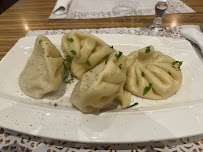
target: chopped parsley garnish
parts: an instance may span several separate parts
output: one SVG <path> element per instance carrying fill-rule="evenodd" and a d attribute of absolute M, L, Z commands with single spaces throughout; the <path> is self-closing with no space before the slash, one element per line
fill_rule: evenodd
<path fill-rule="evenodd" d="M 149 83 L 149 86 L 145 87 L 144 89 L 143 96 L 151 89 L 152 85 L 152 83 Z"/>
<path fill-rule="evenodd" d="M 66 66 L 65 62 L 63 62 L 64 66 L 64 69 L 66 72 L 67 68 L 67 64 Z"/>
<path fill-rule="evenodd" d="M 119 51 L 119 54 L 115 54 L 115 56 L 118 60 L 121 56 L 122 54 L 123 53 Z"/>
<path fill-rule="evenodd" d="M 91 66 L 90 62 L 87 60 L 86 63 L 86 65 Z"/>
<path fill-rule="evenodd" d="M 58 106 L 56 103 L 54 105 L 55 107 Z"/>
<path fill-rule="evenodd" d="M 71 66 L 70 67 L 69 65 L 68 70 L 71 71 Z"/>
<path fill-rule="evenodd" d="M 130 108 L 139 104 L 136 102 L 135 103 L 125 108 L 125 109 Z"/>
<path fill-rule="evenodd" d="M 68 69 L 70 72 L 71 68 L 71 64 L 72 60 L 71 56 L 67 55 L 65 59 L 63 65 L 64 63 L 64 67 L 65 73 Z"/>
<path fill-rule="evenodd" d="M 119 64 L 119 68 L 122 69 L 122 64 Z"/>
<path fill-rule="evenodd" d="M 150 46 L 148 46 L 147 48 L 146 46 L 146 50 L 145 53 L 149 53 L 150 51 Z"/>
<path fill-rule="evenodd" d="M 39 40 L 39 45 L 42 41 L 43 40 Z"/>
<path fill-rule="evenodd" d="M 67 81 L 64 82 L 70 84 L 72 80 L 73 81 L 75 79 L 72 78 Z"/>
<path fill-rule="evenodd" d="M 71 56 L 67 55 L 65 61 L 71 62 L 72 60 Z"/>
<path fill-rule="evenodd" d="M 172 76 L 171 72 L 168 71 L 168 74 Z"/>
<path fill-rule="evenodd" d="M 113 46 L 109 47 L 113 49 Z"/>
<path fill-rule="evenodd" d="M 67 74 L 63 79 L 64 83 L 65 81 L 68 76 Z"/>
<path fill-rule="evenodd" d="M 73 50 L 69 51 L 73 54 L 71 55 L 75 55 L 76 53 L 77 52 Z"/>
<path fill-rule="evenodd" d="M 183 62 L 184 61 L 174 61 L 171 66 L 174 68 L 178 68 L 178 70 L 182 70 L 180 68 Z M 175 66 L 176 65 L 178 66 Z"/>
<path fill-rule="evenodd" d="M 47 57 L 51 57 L 49 56 L 47 55 Z"/>
<path fill-rule="evenodd" d="M 68 38 L 66 39 L 70 42 L 73 42 L 74 41 L 73 38 Z"/>
<path fill-rule="evenodd" d="M 74 80 L 73 77 L 72 73 L 71 75 L 71 79 L 65 80 L 67 79 L 69 75 L 66 75 L 63 80 L 64 83 L 71 83 L 72 80 Z"/>
<path fill-rule="evenodd" d="M 145 77 L 145 76 L 144 72 L 141 72 L 141 76 L 144 77 Z"/>
<path fill-rule="evenodd" d="M 105 65 L 106 65 L 109 59 L 108 57 L 105 61 Z"/>

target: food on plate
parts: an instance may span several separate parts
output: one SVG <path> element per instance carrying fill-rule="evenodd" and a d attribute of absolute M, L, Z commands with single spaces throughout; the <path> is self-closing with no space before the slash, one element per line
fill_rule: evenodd
<path fill-rule="evenodd" d="M 71 71 L 76 77 L 80 79 L 85 72 L 93 68 L 100 63 L 107 59 L 110 54 L 114 52 L 115 52 L 115 50 L 100 39 L 93 35 L 76 31 L 71 31 L 73 32 L 66 33 L 62 38 L 61 48 L 65 55 L 73 59 L 71 65 Z"/>
<path fill-rule="evenodd" d="M 131 93 L 137 96 L 155 100 L 164 99 L 172 95 L 180 88 L 182 81 L 182 73 L 180 68 L 182 64 L 182 61 L 177 61 L 170 57 L 158 51 L 155 51 L 153 46 L 149 46 L 133 52 L 126 56 L 116 50 L 98 38 L 92 35 L 75 31 L 73 31 L 66 34 L 62 37 L 62 42 L 61 47 L 65 55 L 65 59 L 63 59 L 59 51 L 51 42 L 48 38 L 42 35 L 38 36 L 35 42 L 34 49 L 23 70 L 19 77 L 19 85 L 21 90 L 27 95 L 38 99 L 42 98 L 48 93 L 57 90 L 63 78 L 63 81 L 68 84 L 72 82 L 74 76 L 80 79 L 79 80 L 72 93 L 70 99 L 71 104 L 84 113 L 93 113 L 105 110 L 113 104 L 120 104 L 122 108 L 127 108 L 135 106 L 139 103 L 137 102 L 131 105 Z"/>
<path fill-rule="evenodd" d="M 101 110 L 111 104 L 115 99 L 119 101 L 122 106 L 122 108 L 124 108 L 128 106 L 131 100 L 131 94 L 128 92 L 123 90 L 124 83 L 126 82 L 126 57 L 122 55 L 122 52 L 116 52 L 112 54 L 105 61 L 101 63 L 91 70 L 85 73 L 76 85 L 70 99 L 71 103 L 80 110 L 85 113 L 90 113 L 97 112 Z"/>
<path fill-rule="evenodd" d="M 128 58 L 127 63 L 128 72 L 127 73 L 127 80 L 125 85 L 125 89 L 129 91 L 133 94 L 144 98 L 153 99 L 157 100 L 158 99 L 164 99 L 170 96 L 176 92 L 180 87 L 182 82 L 182 73 L 180 67 L 182 65 L 182 61 L 177 61 L 170 57 L 158 51 L 155 51 L 153 46 L 149 46 L 134 52 L 130 53 L 127 57 Z"/>
<path fill-rule="evenodd" d="M 20 88 L 23 92 L 29 96 L 36 98 L 42 98 L 46 93 L 57 90 L 58 89 L 62 79 L 64 71 L 63 59 L 60 54 L 58 50 L 51 42 L 48 38 L 42 35 L 39 35 L 36 40 L 35 43 L 34 49 L 26 64 L 26 65 L 23 70 L 19 77 L 19 84 Z"/>

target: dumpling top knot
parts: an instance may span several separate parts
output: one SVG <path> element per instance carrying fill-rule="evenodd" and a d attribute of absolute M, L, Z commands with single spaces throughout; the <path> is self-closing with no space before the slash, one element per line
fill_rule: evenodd
<path fill-rule="evenodd" d="M 182 74 L 180 69 L 180 65 L 183 63 L 179 61 L 176 61 L 172 58 L 158 51 L 154 51 L 154 47 L 153 46 L 149 46 L 144 48 L 143 48 L 128 55 L 127 67 L 128 69 L 127 76 L 127 80 L 125 86 L 126 89 L 135 95 L 137 95 L 141 97 L 152 99 L 164 99 L 168 97 L 177 91 L 180 87 L 182 80 Z"/>
<path fill-rule="evenodd" d="M 152 55 L 153 57 L 154 51 L 154 47 L 153 46 L 149 46 L 143 49 L 138 50 L 138 58 L 140 61 L 140 62 L 144 61 L 145 63 L 148 59 L 151 63 L 151 60 L 153 60 Z"/>
<path fill-rule="evenodd" d="M 80 110 L 85 113 L 92 113 L 97 112 L 104 109 L 109 106 L 115 101 L 117 103 L 121 104 L 122 108 L 126 108 L 130 103 L 131 99 L 131 93 L 128 92 L 123 89 L 124 85 L 126 81 L 126 56 L 122 55 L 122 53 L 120 52 L 115 52 L 110 55 L 106 60 L 91 70 L 85 73 L 76 85 L 70 99 L 71 103 Z"/>
<path fill-rule="evenodd" d="M 43 98 L 47 93 L 54 91 L 58 89 L 62 79 L 64 71 L 64 67 L 63 63 L 64 59 L 62 58 L 60 53 L 59 51 L 51 41 L 46 37 L 42 35 L 39 35 L 36 40 L 35 43 L 34 49 L 31 55 L 27 61 L 26 65 L 21 73 L 19 77 L 19 85 L 21 90 L 26 94 L 31 97 L 39 99 Z"/>
<path fill-rule="evenodd" d="M 62 38 L 61 48 L 66 56 L 70 56 L 73 59 L 71 65 L 71 71 L 76 77 L 80 79 L 84 73 L 98 65 L 100 63 L 106 60 L 111 53 L 115 52 L 115 50 L 103 41 L 95 36 L 90 34 L 84 33 L 77 31 L 71 31 L 73 32 L 66 33 Z"/>

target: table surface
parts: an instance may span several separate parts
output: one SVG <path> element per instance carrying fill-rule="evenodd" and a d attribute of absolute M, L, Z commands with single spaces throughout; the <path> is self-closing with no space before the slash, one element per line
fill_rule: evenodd
<path fill-rule="evenodd" d="M 0 61 L 16 42 L 20 38 L 25 36 L 29 30 L 46 30 L 69 29 L 84 29 L 88 28 L 89 29 L 96 28 L 96 29 L 100 28 L 123 27 L 139 27 L 151 24 L 154 18 L 154 15 L 146 16 L 120 17 L 116 18 L 98 19 L 66 19 L 56 20 L 48 19 L 48 17 L 51 13 L 54 6 L 57 0 L 20 0 L 2 14 L 0 16 Z M 203 0 L 181 0 L 197 12 L 193 14 L 175 14 L 165 15 L 163 20 L 164 24 L 162 25 L 171 27 L 181 25 L 187 25 L 191 24 L 194 25 L 198 25 L 202 24 L 203 20 Z M 202 144 L 203 140 L 200 140 Z"/>
<path fill-rule="evenodd" d="M 64 19 L 56 20 L 48 19 L 56 2 L 56 0 L 19 0 L 19 1 L 3 13 L 0 16 L 0 61 L 16 42 L 19 38 L 24 37 L 29 30 L 45 30 L 68 29 L 73 29 L 100 28 L 123 27 L 139 27 L 151 24 L 154 18 L 154 15 L 146 16 L 120 17 L 116 18 L 100 19 Z M 198 13 L 190 14 L 177 14 L 165 15 L 163 20 L 164 24 L 162 25 L 171 27 L 179 25 L 186 25 L 190 24 L 199 25 L 203 22 L 203 0 L 181 0 Z"/>

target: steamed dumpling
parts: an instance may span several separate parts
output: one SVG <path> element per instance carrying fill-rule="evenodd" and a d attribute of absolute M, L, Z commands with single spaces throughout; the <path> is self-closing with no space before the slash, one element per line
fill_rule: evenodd
<path fill-rule="evenodd" d="M 112 53 L 116 51 L 100 39 L 96 37 L 93 35 L 76 31 L 71 31 L 73 32 L 66 33 L 62 38 L 62 42 L 61 47 L 65 55 L 71 56 L 73 58 L 71 66 L 71 71 L 74 75 L 80 79 L 85 72 L 91 69 L 97 65 L 105 60 Z"/>
<path fill-rule="evenodd" d="M 122 108 L 126 108 L 129 104 L 131 100 L 131 94 L 128 92 L 123 90 L 124 83 L 126 82 L 126 58 L 127 57 L 123 56 L 118 57 L 119 53 L 113 53 L 110 57 L 110 58 L 100 64 L 93 69 L 85 73 L 75 87 L 70 100 L 73 105 L 83 112 L 88 113 L 97 112 L 111 104 L 114 100 L 115 99 L 116 99 L 121 102 Z"/>
<path fill-rule="evenodd" d="M 127 79 L 125 86 L 125 89 L 138 96 L 151 99 L 164 99 L 170 96 L 174 93 L 180 88 L 182 81 L 182 73 L 180 69 L 180 64 L 181 66 L 182 62 L 176 61 L 172 58 L 158 51 L 156 51 L 155 53 L 153 45 L 148 47 L 144 48 L 134 52 L 128 55 L 127 68 L 128 66 Z"/>
<path fill-rule="evenodd" d="M 58 89 L 61 82 L 64 71 L 63 60 L 58 50 L 51 42 L 48 38 L 42 35 L 39 35 L 36 40 L 33 52 L 29 58 L 24 69 L 20 75 L 19 78 L 19 84 L 20 88 L 23 92 L 29 96 L 36 98 L 42 98 L 46 93 L 57 90 Z"/>

